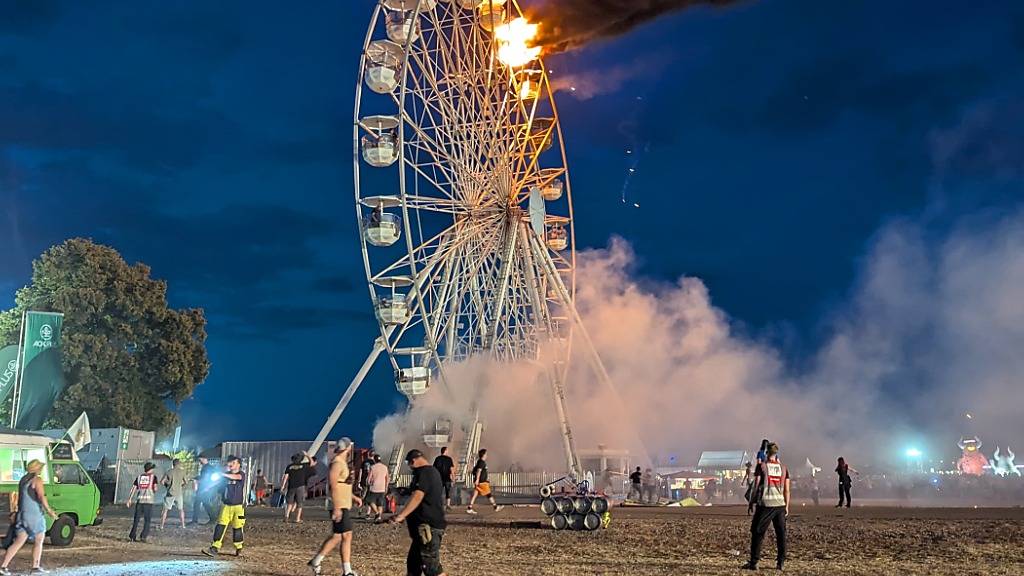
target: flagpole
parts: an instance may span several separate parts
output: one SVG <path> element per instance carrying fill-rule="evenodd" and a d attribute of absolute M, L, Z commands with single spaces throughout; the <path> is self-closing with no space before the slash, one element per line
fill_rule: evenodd
<path fill-rule="evenodd" d="M 22 365 L 24 354 L 24 338 L 27 320 L 27 310 L 23 314 L 20 333 L 18 346 L 17 367 L 17 372 L 14 390 L 12 396 L 11 423 L 10 428 L 15 429 L 21 390 L 21 385 L 24 373 L 24 367 Z"/>

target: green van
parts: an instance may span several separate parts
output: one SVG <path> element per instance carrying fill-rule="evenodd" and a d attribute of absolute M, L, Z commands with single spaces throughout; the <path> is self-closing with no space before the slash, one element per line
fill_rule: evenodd
<path fill-rule="evenodd" d="M 47 517 L 47 526 L 51 544 L 58 546 L 66 546 L 72 543 L 78 526 L 99 525 L 102 521 L 100 505 L 100 491 L 75 456 L 72 446 L 66 442 L 57 442 L 44 435 L 8 429 L 0 427 L 0 494 L 17 494 L 18 483 L 25 473 L 25 467 L 34 458 L 46 463 L 42 473 L 47 500 L 59 517 L 55 520 Z M 12 498 L 0 498 L 0 506 L 7 516 L 10 510 Z"/>

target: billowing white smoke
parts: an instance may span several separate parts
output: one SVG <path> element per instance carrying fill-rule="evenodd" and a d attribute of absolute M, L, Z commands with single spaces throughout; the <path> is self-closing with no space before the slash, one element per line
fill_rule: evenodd
<path fill-rule="evenodd" d="M 569 384 L 570 414 L 579 447 L 622 447 L 664 462 L 673 455 L 682 464 L 694 464 L 701 449 L 754 449 L 762 436 L 777 440 L 791 463 L 803 462 L 804 455 L 821 464 L 841 454 L 856 463 L 896 461 L 907 441 L 931 440 L 932 451 L 950 449 L 962 432 L 979 433 L 990 445 L 1024 445 L 1021 386 L 1024 369 L 1024 209 L 1010 214 L 962 225 L 938 240 L 927 239 L 924 226 L 906 221 L 889 225 L 877 235 L 849 303 L 830 320 L 831 333 L 805 371 L 790 370 L 772 345 L 736 335 L 726 314 L 712 305 L 706 286 L 699 279 L 681 278 L 676 284 L 656 286 L 637 280 L 631 272 L 634 256 L 626 241 L 615 238 L 607 249 L 583 253 L 578 270 L 578 308 L 618 391 L 617 395 L 595 379 L 578 350 Z M 374 446 L 387 451 L 400 434 L 400 422 L 411 422 L 405 431 L 409 443 L 418 444 L 419 422 L 432 422 L 437 414 L 466 412 L 475 396 L 487 428 L 483 438 L 497 465 L 559 469 L 563 460 L 550 390 L 531 365 L 511 366 L 476 360 L 448 370 L 458 405 L 449 404 L 436 389 L 415 406 L 407 419 L 405 413 L 382 420 L 375 429 Z M 966 411 L 972 412 L 974 430 L 964 430 Z"/>
<path fill-rule="evenodd" d="M 495 454 L 497 462 L 507 465 L 518 463 L 524 466 L 553 468 L 563 461 L 560 437 L 554 415 L 554 402 L 547 380 L 541 377 L 537 367 L 524 362 L 519 364 L 497 363 L 487 359 L 478 358 L 446 366 L 446 377 L 452 396 L 444 394 L 441 383 L 435 383 L 429 394 L 417 399 L 410 411 L 389 416 L 376 423 L 373 440 L 374 448 L 386 454 L 401 440 L 409 448 L 422 446 L 422 435 L 439 419 L 451 419 L 452 427 L 457 430 L 477 409 L 485 427 L 482 444 Z"/>

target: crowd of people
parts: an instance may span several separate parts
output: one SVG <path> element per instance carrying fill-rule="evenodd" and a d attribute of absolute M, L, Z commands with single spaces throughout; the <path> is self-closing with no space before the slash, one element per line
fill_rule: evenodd
<path fill-rule="evenodd" d="M 331 519 L 330 531 L 307 564 L 315 576 L 321 575 L 323 559 L 338 549 L 344 576 L 353 576 L 353 527 L 357 514 L 374 523 L 407 523 L 410 542 L 407 558 L 407 574 L 434 576 L 444 574 L 441 562 L 441 542 L 447 528 L 446 514 L 450 512 L 457 466 L 443 447 L 431 463 L 421 450 L 410 450 L 404 457 L 412 473 L 408 487 L 398 490 L 390 469 L 377 454 L 362 452 L 353 459 L 354 443 L 348 438 L 341 438 L 334 446 L 325 478 Z M 220 555 L 224 541 L 230 537 L 235 557 L 243 554 L 247 504 L 266 505 L 271 484 L 260 469 L 250 482 L 239 458 L 231 455 L 218 466 L 200 456 L 198 473 L 192 478 L 176 458 L 164 475 L 158 477 L 154 463 L 146 463 L 132 484 L 125 506 L 135 507 L 128 539 L 133 542 L 146 542 L 150 535 L 154 506 L 162 502 L 161 529 L 165 527 L 169 513 L 176 511 L 181 526 L 186 528 L 185 494 L 190 484 L 194 493 L 191 526 L 205 516 L 213 527 L 210 545 L 201 551 L 212 558 Z M 700 496 L 706 503 L 735 497 L 746 503 L 751 518 L 749 558 L 742 568 L 756 571 L 767 530 L 772 527 L 776 540 L 776 567 L 781 570 L 786 560 L 786 522 L 795 493 L 819 503 L 821 492 L 815 471 L 797 483 L 781 460 L 779 445 L 765 439 L 742 476 L 704 483 Z M 907 495 L 945 493 L 951 496 L 981 490 L 1006 495 L 1000 490 L 1024 491 L 1024 484 L 1003 478 L 929 475 L 879 476 L 863 475 L 840 456 L 834 469 L 839 507 L 851 507 L 855 476 L 868 496 L 904 490 Z M 10 574 L 9 563 L 26 542 L 33 541 L 33 572 L 46 572 L 40 565 L 46 528 L 46 515 L 55 516 L 46 499 L 41 473 L 44 464 L 35 459 L 26 466 L 27 474 L 19 481 L 17 511 L 4 543 L 5 552 L 0 575 Z M 281 476 L 279 505 L 283 508 L 285 522 L 301 523 L 310 480 L 317 476 L 315 457 L 307 453 L 295 454 Z M 470 475 L 473 490 L 465 512 L 476 515 L 475 503 L 484 497 L 497 513 L 501 511 L 489 481 L 487 449 L 480 449 Z M 659 477 L 649 468 L 636 467 L 629 475 L 628 500 L 643 503 L 659 502 Z M 687 481 L 686 497 L 698 496 Z"/>
<path fill-rule="evenodd" d="M 373 522 L 406 523 L 410 541 L 407 559 L 407 574 L 437 576 L 445 574 L 441 563 L 441 542 L 447 527 L 446 515 L 450 510 L 456 471 L 455 463 L 443 447 L 432 463 L 421 450 L 411 450 L 404 458 L 412 473 L 411 482 L 402 492 L 403 506 L 384 518 L 395 498 L 395 480 L 379 455 L 369 454 L 365 459 L 360 480 L 356 482 L 351 468 L 353 441 L 344 437 L 335 444 L 327 474 L 331 529 L 308 564 L 314 575 L 321 575 L 323 560 L 335 550 L 339 550 L 343 576 L 356 576 L 352 566 L 353 530 L 356 513 L 365 507 L 363 516 Z M 243 555 L 247 503 L 265 504 L 270 484 L 260 469 L 249 483 L 239 458 L 229 455 L 221 468 L 200 457 L 198 474 L 190 480 L 177 459 L 164 477 L 158 478 L 153 463 L 148 463 L 134 481 L 126 505 L 135 509 L 129 540 L 143 542 L 149 537 L 153 510 L 161 488 L 165 489 L 161 527 L 165 526 L 168 513 L 176 509 L 183 527 L 197 524 L 204 515 L 213 526 L 212 543 L 201 551 L 207 556 L 218 557 L 229 533 L 235 556 Z M 307 453 L 294 454 L 279 483 L 285 522 L 301 523 L 309 482 L 315 475 L 315 458 Z M 473 490 L 466 512 L 475 515 L 474 504 L 479 497 L 487 499 L 497 513 L 504 508 L 496 502 L 488 477 L 487 450 L 481 449 L 471 473 Z M 186 525 L 183 493 L 191 481 L 194 492 L 192 521 Z M 17 544 L 8 551 L 11 556 L 21 544 Z M 36 539 L 40 555 L 42 539 Z M 39 510 L 47 509 L 44 498 Z M 251 484 L 253 497 L 246 493 Z"/>
<path fill-rule="evenodd" d="M 409 451 L 404 458 L 412 473 L 409 485 L 404 490 L 404 505 L 393 513 L 386 521 L 393 524 L 407 524 L 410 541 L 407 557 L 407 575 L 443 576 L 445 572 L 441 563 L 441 545 L 447 526 L 446 514 L 450 511 L 453 485 L 456 478 L 455 464 L 443 446 L 432 464 L 423 452 L 417 449 Z M 353 491 L 352 473 L 349 467 L 352 443 L 347 437 L 337 443 L 328 474 L 331 509 L 331 531 L 308 564 L 315 576 L 322 574 L 322 561 L 337 548 L 340 552 L 343 576 L 356 576 L 352 566 L 353 528 L 354 509 L 366 506 L 366 517 L 375 522 L 384 522 L 388 493 L 393 483 L 388 466 L 383 463 L 379 455 L 369 455 L 361 484 L 363 497 L 357 496 Z M 497 513 L 503 509 L 494 498 L 488 479 L 486 449 L 481 449 L 472 471 L 474 490 L 466 513 L 475 514 L 473 506 L 478 496 L 487 498 Z"/>

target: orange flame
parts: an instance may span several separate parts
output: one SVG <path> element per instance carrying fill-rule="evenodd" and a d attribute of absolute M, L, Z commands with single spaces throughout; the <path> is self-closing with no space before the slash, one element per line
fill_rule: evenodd
<path fill-rule="evenodd" d="M 540 54 L 542 48 L 529 46 L 529 42 L 534 39 L 537 34 L 538 28 L 537 24 L 531 24 L 524 18 L 520 17 L 495 28 L 494 35 L 498 43 L 497 57 L 501 62 L 510 67 L 521 67 L 536 59 Z"/>

